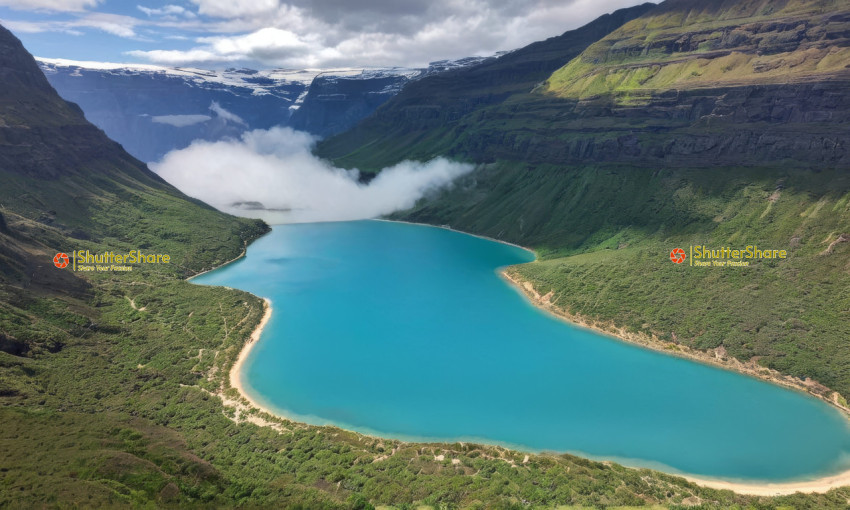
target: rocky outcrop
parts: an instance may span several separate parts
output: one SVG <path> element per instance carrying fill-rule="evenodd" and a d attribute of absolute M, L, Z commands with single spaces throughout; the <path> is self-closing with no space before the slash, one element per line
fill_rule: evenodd
<path fill-rule="evenodd" d="M 392 97 L 409 81 L 410 77 L 402 74 L 388 75 L 379 74 L 373 77 L 355 77 L 317 76 L 310 85 L 303 102 L 298 109 L 294 111 L 288 125 L 295 129 L 312 133 L 321 136 L 328 136 L 345 131 L 370 114 Z"/>
<path fill-rule="evenodd" d="M 636 106 L 619 106 L 612 102 L 538 99 L 529 98 L 521 109 L 516 106 L 488 111 L 476 119 L 477 126 L 471 122 L 460 125 L 456 130 L 472 133 L 450 150 L 455 155 L 467 154 L 475 160 L 511 159 L 537 163 L 572 164 L 605 162 L 640 165 L 656 165 L 663 162 L 680 166 L 758 165 L 770 162 L 802 165 L 816 164 L 822 167 L 847 167 L 850 163 L 850 131 L 838 127 L 850 123 L 850 111 L 842 106 L 850 102 L 850 80 L 803 84 L 752 86 L 704 90 L 673 91 L 653 96 Z M 507 130 L 501 127 L 510 123 L 521 126 L 525 117 L 529 125 L 543 114 L 549 117 L 545 127 L 532 130 L 523 127 Z"/>
<path fill-rule="evenodd" d="M 212 77 L 177 69 L 173 72 L 137 70 L 133 68 L 87 68 L 69 63 L 57 64 L 43 60 L 41 67 L 50 82 L 63 97 L 80 105 L 88 119 L 137 158 L 145 162 L 158 161 L 170 150 L 184 148 L 197 139 L 213 141 L 238 136 L 247 129 L 265 129 L 286 123 L 297 98 L 306 91 L 308 83 L 283 80 L 268 82 L 261 76 L 256 76 L 249 70 L 228 70 Z M 234 115 L 218 115 L 217 107 Z"/>
<path fill-rule="evenodd" d="M 149 183 L 162 183 L 161 179 L 136 160 L 124 152 L 118 144 L 108 139 L 102 131 L 88 122 L 79 107 L 60 98 L 48 82 L 33 57 L 27 53 L 17 38 L 4 28 L 0 26 L 0 77 L 5 85 L 0 90 L 0 170 L 28 178 L 50 180 L 77 175 L 85 169 L 90 170 L 99 165 L 121 165 L 136 178 Z M 6 192 L 12 192 L 20 182 L 8 180 Z M 36 202 L 31 193 L 26 196 L 15 196 L 21 199 L 29 198 Z"/>

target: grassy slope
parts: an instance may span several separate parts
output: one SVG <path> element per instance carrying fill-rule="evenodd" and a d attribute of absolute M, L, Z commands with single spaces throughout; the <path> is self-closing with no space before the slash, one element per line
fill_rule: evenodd
<path fill-rule="evenodd" d="M 366 507 L 366 499 L 379 503 L 508 507 L 521 504 L 625 505 L 702 502 L 706 507 L 759 504 L 767 508 L 792 503 L 812 508 L 839 505 L 849 494 L 772 499 L 752 498 L 696 487 L 680 479 L 647 470 L 632 470 L 567 456 L 532 456 L 526 465 L 520 453 L 473 445 L 418 445 L 368 438 L 334 429 L 283 423 L 285 432 L 231 420 L 234 414 L 212 393 L 228 385 L 225 374 L 261 316 L 261 300 L 239 290 L 192 286 L 183 277 L 239 255 L 245 243 L 264 232 L 262 223 L 230 217 L 190 200 L 161 181 L 85 122 L 77 110 L 58 99 L 31 70 L 35 64 L 10 34 L 1 32 L 3 93 L 0 97 L 0 157 L 4 158 L 0 196 L 0 352 L 0 506 L 13 508 L 95 506 Z M 54 268 L 50 260 L 58 250 L 122 251 L 135 248 L 171 254 L 174 265 L 139 268 L 130 273 L 80 274 Z"/>
<path fill-rule="evenodd" d="M 814 79 L 822 80 L 831 75 L 846 76 L 850 49 L 843 42 L 850 24 L 850 6 L 846 1 L 748 0 L 711 0 L 703 2 L 667 1 L 649 16 L 631 21 L 591 46 L 579 57 L 557 71 L 541 86 L 541 90 L 564 98 L 585 98 L 616 93 L 622 101 L 634 101 L 652 91 L 679 89 L 707 88 L 754 83 L 784 83 Z"/>

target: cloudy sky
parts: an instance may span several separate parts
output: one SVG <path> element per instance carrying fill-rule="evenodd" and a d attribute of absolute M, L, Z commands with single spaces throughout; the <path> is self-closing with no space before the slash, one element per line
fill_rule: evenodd
<path fill-rule="evenodd" d="M 165 0 L 0 0 L 0 23 L 13 31 L 33 54 L 43 57 L 219 68 L 241 66 L 260 68 L 321 68 L 347 66 L 423 66 L 432 61 L 488 54 L 512 49 L 576 28 L 607 12 L 643 2 L 637 0 Z"/>

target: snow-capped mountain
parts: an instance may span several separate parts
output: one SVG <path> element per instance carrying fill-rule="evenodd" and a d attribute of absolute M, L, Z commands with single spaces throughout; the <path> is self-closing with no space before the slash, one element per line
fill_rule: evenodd
<path fill-rule="evenodd" d="M 481 62 L 483 58 L 473 57 L 455 61 L 439 61 L 426 68 L 350 68 L 294 70 L 278 69 L 271 70 L 231 69 L 219 71 L 181 67 L 173 68 L 141 64 L 124 64 L 43 58 L 36 58 L 49 81 L 62 97 L 80 105 L 88 119 L 125 147 L 127 151 L 143 161 L 155 161 L 171 150 L 187 147 L 195 139 L 214 140 L 238 136 L 248 129 L 267 129 L 277 125 L 290 126 L 322 136 L 338 133 L 352 126 L 401 90 L 405 83 L 442 70 L 472 65 Z"/>

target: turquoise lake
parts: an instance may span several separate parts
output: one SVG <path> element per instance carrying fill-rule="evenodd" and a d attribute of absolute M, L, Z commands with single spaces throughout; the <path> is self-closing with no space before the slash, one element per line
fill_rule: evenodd
<path fill-rule="evenodd" d="M 317 425 L 328 424 L 375 435 L 410 440 L 472 441 L 500 444 L 524 450 L 567 452 L 639 466 L 732 480 L 784 480 L 813 478 L 850 469 L 850 425 L 837 410 L 814 398 L 748 377 L 644 349 L 563 322 L 537 309 L 496 274 L 499 267 L 533 260 L 532 254 L 520 248 L 438 228 L 378 221 L 282 225 L 250 246 L 244 259 L 194 279 L 194 283 L 240 288 L 273 301 L 273 316 L 246 362 L 242 380 L 251 397 L 283 415 Z"/>

